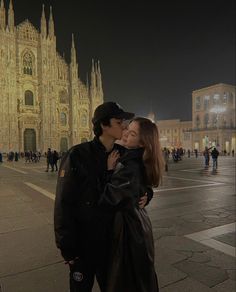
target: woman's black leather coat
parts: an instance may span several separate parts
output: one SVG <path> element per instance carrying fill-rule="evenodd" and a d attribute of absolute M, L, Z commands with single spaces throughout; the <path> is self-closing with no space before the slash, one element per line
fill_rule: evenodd
<path fill-rule="evenodd" d="M 107 292 L 155 292 L 159 291 L 154 265 L 154 244 L 151 223 L 145 209 L 140 209 L 138 206 L 140 195 L 145 193 L 146 189 L 145 169 L 142 160 L 143 149 L 130 150 L 122 157 L 109 181 L 101 198 L 100 204 L 115 210 L 115 216 L 113 228 L 112 241 L 107 288 Z"/>

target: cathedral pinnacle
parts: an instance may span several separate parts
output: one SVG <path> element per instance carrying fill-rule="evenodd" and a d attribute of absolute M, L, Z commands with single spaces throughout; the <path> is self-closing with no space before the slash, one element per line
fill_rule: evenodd
<path fill-rule="evenodd" d="M 41 24 L 41 33 L 43 37 L 46 37 L 47 33 L 46 17 L 45 16 L 44 4 L 43 3 L 42 9 Z"/>
<path fill-rule="evenodd" d="M 92 59 L 92 72 L 95 72 L 94 67 L 94 59 Z"/>
<path fill-rule="evenodd" d="M 54 23 L 52 10 L 52 6 L 50 6 L 50 10 L 49 23 L 49 37 L 54 37 Z"/>
<path fill-rule="evenodd" d="M 10 31 L 14 31 L 14 12 L 13 7 L 12 0 L 10 0 L 9 8 L 8 13 L 8 27 Z"/>
<path fill-rule="evenodd" d="M 77 80 L 78 76 L 78 71 L 79 73 L 78 67 L 76 54 L 75 43 L 74 38 L 74 34 L 72 34 L 72 38 L 71 53 L 71 69 L 73 73 L 72 72 L 72 76 Z"/>
<path fill-rule="evenodd" d="M 1 3 L 0 8 L 0 29 L 5 29 L 6 24 L 5 9 L 4 4 L 4 0 L 0 0 Z"/>
<path fill-rule="evenodd" d="M 98 64 L 97 65 L 98 71 L 97 69 L 99 75 L 100 73 L 101 75 L 100 65 L 100 61 L 98 59 Z"/>
<path fill-rule="evenodd" d="M 75 48 L 74 39 L 74 34 L 72 32 L 72 48 L 74 49 Z"/>
<path fill-rule="evenodd" d="M 41 20 L 46 20 L 45 13 L 45 7 L 43 3 L 42 8 L 42 13 Z"/>

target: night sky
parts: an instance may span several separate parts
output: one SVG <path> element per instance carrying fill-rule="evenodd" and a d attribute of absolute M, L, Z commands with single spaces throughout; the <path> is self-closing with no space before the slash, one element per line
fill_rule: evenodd
<path fill-rule="evenodd" d="M 33 0 L 13 0 L 16 24 L 27 18 L 39 29 L 42 6 L 44 2 L 47 19 L 49 14 L 49 5 L 53 5 L 53 10 L 58 50 L 61 54 L 65 52 L 66 61 L 69 61 L 69 52 L 71 44 L 71 34 L 74 32 L 79 64 L 80 78 L 85 82 L 87 72 L 91 71 L 91 59 L 100 60 L 103 79 L 103 87 L 106 101 L 111 100 L 116 101 L 126 109 L 134 112 L 138 115 L 147 115 L 151 108 L 158 119 L 172 119 L 191 120 L 192 91 L 204 87 L 220 83 L 235 84 L 235 5 L 233 0 L 213 0 L 141 1 L 68 0 Z M 5 1 L 7 8 L 9 0 Z"/>

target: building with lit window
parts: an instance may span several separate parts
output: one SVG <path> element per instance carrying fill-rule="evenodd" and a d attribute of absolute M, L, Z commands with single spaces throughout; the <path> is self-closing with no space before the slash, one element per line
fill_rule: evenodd
<path fill-rule="evenodd" d="M 228 153 L 235 149 L 235 132 L 236 128 L 235 119 L 235 86 L 220 83 L 212 86 L 193 91 L 192 96 L 192 148 L 202 150 L 206 147 L 217 146 L 222 151 L 226 150 Z"/>
<path fill-rule="evenodd" d="M 91 138 L 91 117 L 96 107 L 103 102 L 102 80 L 99 62 L 92 62 L 92 66 L 90 82 L 84 84 L 79 77 L 79 73 L 74 39 L 72 35 L 71 56 L 70 64 L 57 52 L 52 9 L 50 9 L 49 19 L 47 22 L 43 6 L 39 32 L 27 19 L 15 26 L 13 5 L 11 0 L 7 12 L 4 6 L 4 1 L 0 0 L 0 116 L 0 152 L 38 150 L 44 152 L 49 147 L 59 150 L 64 151 L 73 145 Z"/>
<path fill-rule="evenodd" d="M 176 119 L 170 120 L 163 120 L 157 121 L 158 127 L 159 127 L 160 137 L 162 147 L 175 148 L 180 147 L 191 150 L 196 149 L 199 151 L 203 151 L 206 146 L 209 147 L 216 146 L 221 151 L 225 150 L 229 153 L 236 148 L 236 140 L 235 107 L 235 86 L 220 83 L 212 86 L 193 91 L 192 96 L 192 121 L 181 121 Z"/>
<path fill-rule="evenodd" d="M 192 126 L 192 122 L 190 121 L 182 121 L 178 119 L 175 119 L 171 120 L 161 120 L 157 122 L 159 130 L 160 136 L 161 145 L 162 147 L 173 148 L 178 148 L 182 147 L 184 149 L 191 149 L 192 145 L 192 138 L 191 140 L 192 132 L 191 133 Z"/>

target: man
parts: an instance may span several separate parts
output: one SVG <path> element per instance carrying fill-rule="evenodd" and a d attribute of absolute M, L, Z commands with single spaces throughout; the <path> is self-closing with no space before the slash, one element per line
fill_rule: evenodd
<path fill-rule="evenodd" d="M 101 291 L 105 291 L 109 245 L 109 238 L 113 216 L 112 212 L 98 205 L 99 200 L 106 182 L 107 172 L 107 157 L 113 150 L 117 150 L 122 154 L 124 147 L 113 143 L 121 138 L 124 127 L 123 121 L 131 119 L 135 114 L 126 112 L 117 104 L 113 102 L 106 102 L 96 108 L 92 121 L 95 137 L 92 141 L 79 144 L 71 148 L 64 156 L 61 163 L 58 176 L 55 204 L 54 220 L 56 243 L 63 257 L 70 268 L 70 292 L 91 292 L 94 282 L 95 274 Z M 142 208 L 146 204 L 147 200 L 147 196 L 143 196 L 140 203 Z M 152 193 L 148 195 L 151 197 Z"/>
<path fill-rule="evenodd" d="M 165 171 L 168 172 L 168 168 L 169 156 L 169 150 L 165 147 L 164 146 L 163 152 L 163 156 L 165 164 Z"/>
<path fill-rule="evenodd" d="M 206 146 L 204 151 L 203 154 L 203 155 L 205 159 L 205 167 L 208 167 L 209 165 L 210 160 L 210 156 L 209 149 L 211 149 Z"/>
<path fill-rule="evenodd" d="M 51 167 L 51 171 L 55 171 L 53 170 L 52 157 L 53 159 L 51 148 L 48 148 L 48 150 L 46 156 L 47 167 L 45 171 L 48 172 L 49 170 L 49 164 Z"/>
<path fill-rule="evenodd" d="M 213 162 L 213 170 L 216 170 L 218 166 L 218 162 L 217 159 L 218 161 L 219 152 L 216 148 L 215 146 L 211 153 L 212 158 Z"/>

